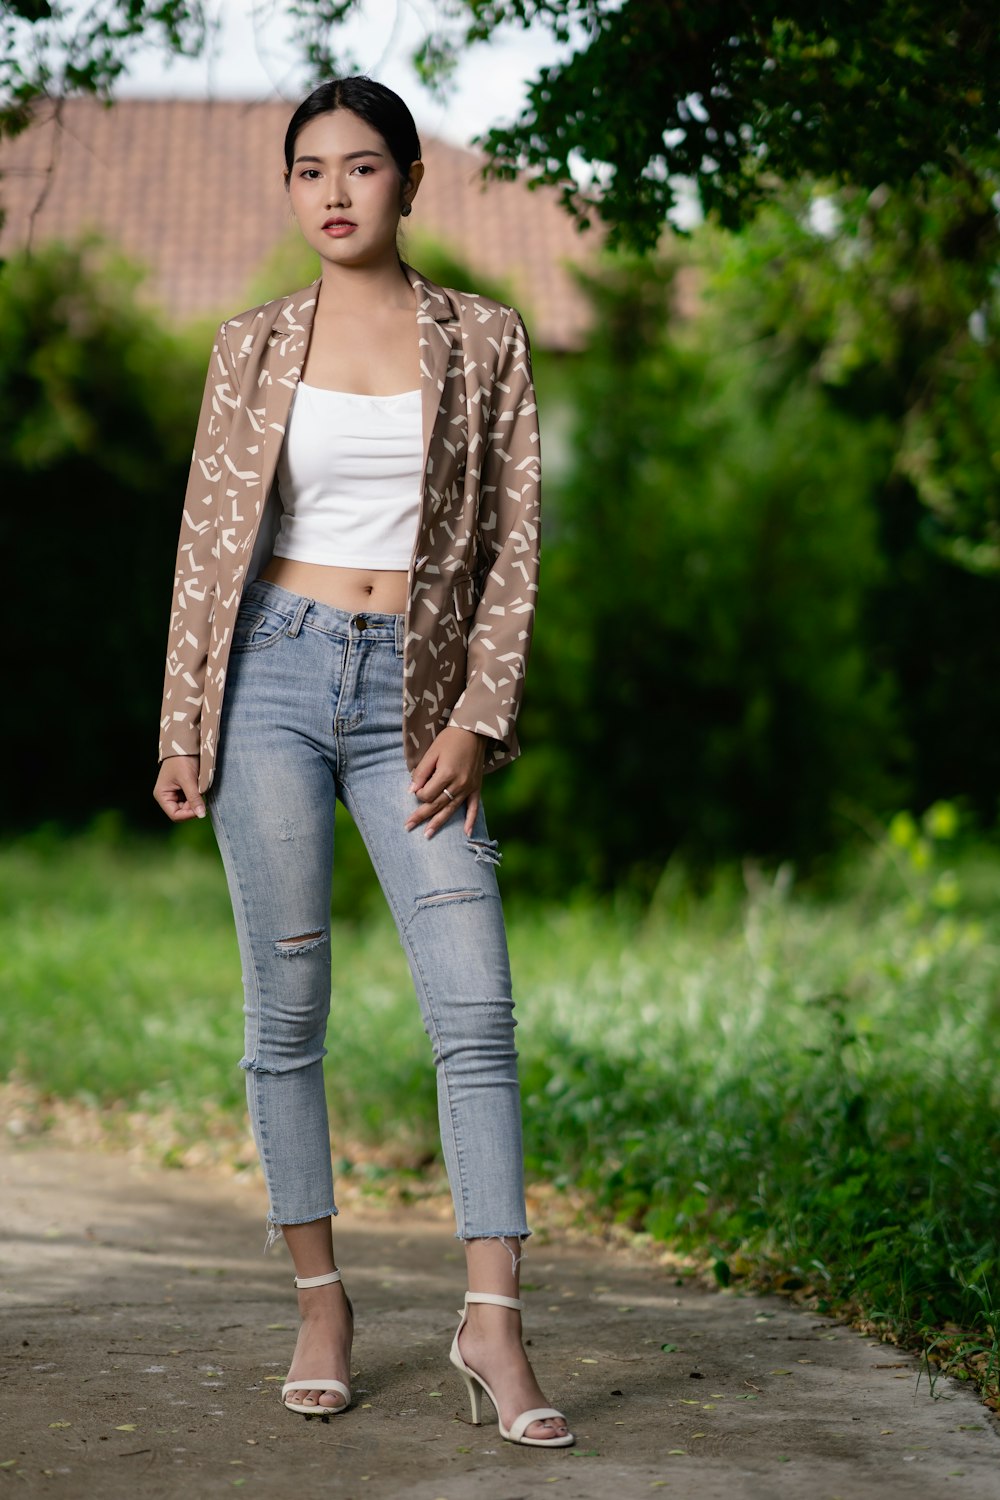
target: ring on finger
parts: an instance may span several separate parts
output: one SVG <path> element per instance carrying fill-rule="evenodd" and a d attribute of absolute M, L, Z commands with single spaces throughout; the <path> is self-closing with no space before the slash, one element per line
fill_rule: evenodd
<path fill-rule="evenodd" d="M 449 801 L 454 801 L 454 795 L 447 786 L 442 789 L 444 795 L 448 797 Z"/>

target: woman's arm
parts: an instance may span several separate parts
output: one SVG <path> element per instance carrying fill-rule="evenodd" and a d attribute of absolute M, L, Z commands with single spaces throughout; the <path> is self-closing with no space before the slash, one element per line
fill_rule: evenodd
<path fill-rule="evenodd" d="M 448 720 L 414 770 L 411 787 L 420 804 L 405 822 L 408 831 L 424 823 L 429 837 L 465 802 L 465 833 L 470 835 L 479 806 L 481 785 L 491 746 L 503 745 L 512 734 L 522 698 L 524 674 L 534 620 L 540 546 L 540 456 L 536 401 L 531 372 L 529 340 L 519 313 L 510 308 L 500 340 L 487 445 L 480 476 L 479 531 L 494 556 L 470 627 L 466 684 Z"/>
<path fill-rule="evenodd" d="M 239 404 L 237 375 L 222 323 L 216 333 L 201 404 L 185 496 L 177 551 L 160 724 L 159 758 L 200 755 L 200 722 L 212 621 L 216 596 L 216 569 L 217 523 L 224 471 L 223 453 L 232 418 Z"/>
<path fill-rule="evenodd" d="M 525 668 L 534 622 L 540 547 L 540 444 L 528 338 L 521 316 L 511 307 L 501 336 L 491 404 L 491 416 L 480 478 L 480 504 L 478 529 L 493 557 L 470 628 L 466 685 L 450 716 L 449 725 L 504 743 L 513 731 L 521 704 Z"/>

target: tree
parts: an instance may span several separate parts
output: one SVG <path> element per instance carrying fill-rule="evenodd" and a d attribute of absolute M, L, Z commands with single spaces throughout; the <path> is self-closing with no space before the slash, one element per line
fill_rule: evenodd
<path fill-rule="evenodd" d="M 559 185 L 566 208 L 583 224 L 597 214 L 613 241 L 644 251 L 656 244 L 675 202 L 679 177 L 693 180 L 705 212 L 732 229 L 745 222 L 782 180 L 808 173 L 865 187 L 898 186 L 929 173 L 976 174 L 978 151 L 991 147 L 1000 128 L 1000 31 L 990 10 L 973 0 L 837 0 L 820 8 L 808 0 L 586 0 L 435 0 L 436 24 L 413 59 L 417 75 L 443 89 L 464 47 L 487 43 L 500 24 L 541 25 L 570 48 L 566 61 L 539 71 L 519 120 L 490 129 L 481 139 L 493 175 L 531 174 L 533 180 Z M 47 0 L 3 0 L 0 24 L 0 135 L 25 128 L 36 98 L 89 91 L 108 98 L 135 42 L 153 30 L 171 51 L 197 54 L 205 43 L 206 25 L 200 0 L 101 0 L 76 21 L 67 21 Z M 317 82 L 344 70 L 338 28 L 363 0 L 283 0 L 312 78 Z"/>
<path fill-rule="evenodd" d="M 985 827 L 995 822 L 1000 771 L 1000 633 L 1000 516 L 995 479 L 1000 451 L 1000 290 L 964 234 L 977 209 L 940 179 L 922 195 L 843 189 L 830 203 L 831 223 L 811 223 L 808 183 L 795 184 L 738 234 L 706 226 L 641 261 L 619 254 L 584 282 L 594 307 L 589 349 L 567 374 L 570 469 L 547 493 L 541 598 L 522 730 L 531 751 L 491 797 L 505 827 L 508 856 L 530 845 L 518 883 L 621 885 L 624 877 L 655 882 L 673 851 L 704 865 L 745 853 L 808 862 L 841 844 L 868 812 L 959 797 Z M 701 272 L 700 313 L 687 321 L 672 312 L 671 282 L 689 264 Z"/>
<path fill-rule="evenodd" d="M 0 669 L 18 699 L 9 734 L 9 784 L 18 787 L 0 819 L 3 829 L 50 819 L 84 821 L 111 805 L 153 822 L 152 784 L 156 765 L 156 728 L 166 634 L 166 616 L 179 513 L 205 364 L 204 339 L 194 348 L 163 329 L 134 298 L 141 272 L 95 237 L 78 246 L 48 245 L 33 253 L 11 255 L 0 278 L 0 432 L 0 490 L 8 500 L 0 517 L 0 543 L 18 562 L 11 575 L 12 608 L 30 626 L 7 636 Z M 39 589 L 49 602 L 39 608 Z"/>

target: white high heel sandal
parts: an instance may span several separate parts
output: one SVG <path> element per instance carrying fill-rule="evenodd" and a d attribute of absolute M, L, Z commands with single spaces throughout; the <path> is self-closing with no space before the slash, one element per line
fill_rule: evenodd
<path fill-rule="evenodd" d="M 323 1420 L 347 1410 L 351 1403 L 351 1393 L 349 1387 L 336 1379 L 328 1378 L 309 1379 L 285 1382 L 281 1391 L 282 1403 L 288 1411 L 302 1414 L 307 1417 L 320 1416 Z M 335 1407 L 290 1402 L 285 1399 L 288 1391 L 313 1390 L 334 1392 L 343 1396 L 343 1404 Z M 297 1289 L 327 1285 L 343 1280 L 340 1269 L 317 1277 L 304 1278 L 294 1277 L 294 1283 Z M 347 1305 L 353 1319 L 353 1307 L 348 1296 Z"/>
<path fill-rule="evenodd" d="M 524 1432 L 533 1422 L 549 1418 L 566 1419 L 563 1413 L 553 1408 L 530 1409 L 518 1415 L 508 1431 L 503 1427 L 498 1401 L 486 1381 L 466 1364 L 459 1348 L 459 1336 L 467 1321 L 467 1308 L 470 1303 L 483 1303 L 497 1305 L 523 1311 L 523 1301 L 496 1294 L 467 1292 L 465 1296 L 465 1306 L 460 1315 L 461 1320 L 451 1345 L 450 1360 L 464 1377 L 469 1394 L 473 1425 L 481 1425 L 482 1393 L 486 1393 L 496 1410 L 499 1430 L 502 1438 L 515 1444 L 553 1448 L 570 1446 L 576 1442 L 575 1435 L 570 1433 L 548 1439 L 525 1437 Z"/>

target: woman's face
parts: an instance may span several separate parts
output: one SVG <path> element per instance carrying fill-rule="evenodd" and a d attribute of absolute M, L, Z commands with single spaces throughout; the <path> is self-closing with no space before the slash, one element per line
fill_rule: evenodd
<path fill-rule="evenodd" d="M 401 205 L 413 197 L 423 166 L 414 162 L 409 183 L 404 185 L 388 147 L 379 132 L 347 109 L 339 109 L 314 118 L 298 132 L 288 187 L 292 208 L 305 239 L 324 260 L 343 265 L 369 264 L 390 255 L 395 260 L 395 241 Z"/>

